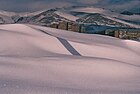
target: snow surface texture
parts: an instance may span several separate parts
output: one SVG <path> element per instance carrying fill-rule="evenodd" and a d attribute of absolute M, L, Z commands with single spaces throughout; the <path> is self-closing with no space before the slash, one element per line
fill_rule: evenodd
<path fill-rule="evenodd" d="M 45 27 L 30 25 L 14 24 L 12 25 L 0 25 L 0 94 L 140 94 L 140 43 L 138 42 L 126 40 L 122 40 L 110 37 L 98 35 L 93 35 L 83 34 L 54 29 Z"/>

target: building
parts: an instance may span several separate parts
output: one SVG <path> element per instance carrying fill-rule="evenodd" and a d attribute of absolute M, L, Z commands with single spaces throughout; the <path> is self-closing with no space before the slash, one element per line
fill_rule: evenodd
<path fill-rule="evenodd" d="M 58 27 L 58 29 L 67 30 L 68 30 L 68 22 L 59 22 Z"/>
<path fill-rule="evenodd" d="M 119 32 L 119 38 L 126 39 L 135 39 L 140 38 L 140 29 L 121 29 Z"/>
<path fill-rule="evenodd" d="M 105 35 L 107 35 L 119 38 L 124 39 L 136 39 L 140 38 L 140 29 L 134 28 L 125 28 L 123 29 L 108 29 L 105 31 Z"/>
<path fill-rule="evenodd" d="M 83 26 L 77 23 L 71 22 L 67 22 L 63 21 L 65 22 L 54 23 L 48 26 L 50 27 L 59 29 L 72 31 L 75 32 L 84 32 L 84 28 L 82 27 Z"/>
<path fill-rule="evenodd" d="M 49 27 L 54 28 L 58 28 L 58 24 L 54 24 L 56 23 L 49 25 Z"/>
<path fill-rule="evenodd" d="M 81 26 L 79 24 L 71 22 L 68 22 L 68 30 L 71 31 L 77 32 L 81 32 Z"/>

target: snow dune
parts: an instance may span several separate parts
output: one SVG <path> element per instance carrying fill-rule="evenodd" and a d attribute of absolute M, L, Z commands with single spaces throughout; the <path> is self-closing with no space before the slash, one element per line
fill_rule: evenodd
<path fill-rule="evenodd" d="M 139 94 L 140 92 L 140 47 L 140 43 L 138 42 L 123 40 L 105 36 L 83 34 L 71 32 L 44 27 L 32 25 L 16 24 L 8 25 L 0 25 L 0 94 Z"/>

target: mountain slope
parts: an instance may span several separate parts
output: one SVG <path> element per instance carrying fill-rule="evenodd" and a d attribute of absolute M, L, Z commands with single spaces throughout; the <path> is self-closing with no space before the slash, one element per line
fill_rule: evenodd
<path fill-rule="evenodd" d="M 49 25 L 53 23 L 58 23 L 62 21 L 64 21 L 68 22 L 72 20 L 67 19 L 66 16 L 64 17 L 61 15 L 60 14 L 58 15 L 57 9 L 49 9 L 51 10 L 47 10 L 40 13 L 36 15 L 24 16 L 19 18 L 16 23 L 30 23 L 42 25 Z"/>
<path fill-rule="evenodd" d="M 140 94 L 140 89 L 139 91 L 140 85 L 139 83 L 140 79 L 140 68 L 139 70 L 140 64 L 140 43 L 138 42 L 117 39 L 115 38 L 97 35 L 82 34 L 78 33 L 71 32 L 38 26 L 30 25 L 15 24 L 11 25 L 0 25 L 0 94 L 8 94 L 6 93 L 14 94 L 28 94 L 26 93 L 35 94 L 81 94 L 100 94 L 98 93 L 107 94 Z"/>
<path fill-rule="evenodd" d="M 11 17 L 0 14 L 0 24 L 1 24 L 14 23 L 14 22 Z"/>
<path fill-rule="evenodd" d="M 89 23 L 95 25 L 102 25 L 116 27 L 129 27 L 140 28 L 140 26 L 139 24 L 135 25 L 134 23 L 139 23 L 140 15 L 127 15 L 119 13 L 109 10 L 103 8 L 87 7 L 69 7 L 67 8 L 57 8 L 48 10 L 44 10 L 31 13 L 17 13 L 2 11 L 0 11 L 0 22 L 1 24 L 8 23 L 23 23 L 45 25 L 49 26 L 50 25 L 54 23 L 67 22 L 72 22 L 80 24 L 85 24 Z"/>
<path fill-rule="evenodd" d="M 1 10 L 0 11 L 0 24 L 15 23 L 14 22 L 11 17 L 17 14 L 13 12 L 9 12 Z"/>
<path fill-rule="evenodd" d="M 132 21 L 136 21 L 140 22 L 140 15 L 125 15 L 112 11 L 106 9 L 91 7 L 86 7 L 82 8 L 78 8 L 72 9 L 69 11 L 73 12 L 77 13 L 75 12 L 79 13 L 77 12 L 82 13 L 92 14 L 96 13 L 110 17 L 114 18 L 127 20 Z"/>
<path fill-rule="evenodd" d="M 67 11 L 56 11 L 55 13 L 60 16 L 65 18 L 71 21 L 76 21 L 76 20 L 80 18 L 73 15 L 70 15 L 72 14 L 65 12 Z"/>
<path fill-rule="evenodd" d="M 14 12 L 10 12 L 2 10 L 0 10 L 0 14 L 6 16 L 10 17 L 16 15 L 16 13 Z"/>

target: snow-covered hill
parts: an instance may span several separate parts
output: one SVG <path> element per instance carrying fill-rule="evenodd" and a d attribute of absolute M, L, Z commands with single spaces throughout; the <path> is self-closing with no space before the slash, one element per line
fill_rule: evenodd
<path fill-rule="evenodd" d="M 93 35 L 77 33 L 60 30 L 44 27 L 32 25 L 16 24 L 10 25 L 0 25 L 0 94 L 139 94 L 140 92 L 140 57 L 140 43 L 138 42 L 127 40 L 122 40 L 110 37 L 98 35 Z"/>
<path fill-rule="evenodd" d="M 17 14 L 13 12 L 9 12 L 1 10 L 0 11 L 0 24 L 2 24 L 13 23 L 14 22 L 11 17 Z"/>
<path fill-rule="evenodd" d="M 112 19 L 113 17 L 114 21 L 120 22 L 121 21 L 121 23 L 126 24 L 131 26 L 135 26 L 134 25 L 121 20 L 118 19 L 121 19 L 131 21 L 136 21 L 140 22 L 140 15 L 124 15 L 113 11 L 102 8 L 88 7 L 82 7 L 78 8 L 75 8 L 70 10 L 70 11 L 76 13 L 74 14 L 78 13 L 77 14 L 79 13 L 81 17 L 81 14 L 97 14 L 97 13 L 108 18 Z M 138 25 L 134 27 L 140 27 Z"/>
<path fill-rule="evenodd" d="M 61 21 L 67 21 L 65 22 L 73 21 L 77 23 L 77 19 L 79 23 L 80 18 L 81 19 L 85 20 L 89 20 L 86 18 L 88 15 L 88 18 L 92 18 L 94 14 L 98 14 L 103 17 L 99 20 L 103 20 L 102 21 L 97 21 L 98 20 L 97 16 L 95 19 L 97 19 L 96 21 L 96 22 L 92 21 L 92 19 L 89 19 L 92 25 L 93 24 L 110 26 L 117 26 L 124 27 L 122 26 L 127 27 L 125 26 L 130 27 L 140 28 L 140 26 L 139 25 L 135 25 L 131 23 L 127 22 L 124 21 L 124 20 L 136 22 L 139 22 L 140 16 L 140 15 L 125 15 L 118 13 L 116 13 L 116 12 L 101 8 L 89 7 L 72 7 L 70 8 L 54 9 L 46 10 L 48 11 L 43 11 L 42 13 L 32 16 L 29 15 L 21 19 L 20 18 L 18 22 L 24 22 L 29 23 L 27 22 L 35 23 L 44 24 L 59 23 Z M 107 22 L 113 22 L 114 24 L 112 25 L 112 23 L 110 24 Z M 105 18 L 107 20 L 104 20 Z M 104 21 L 106 22 L 104 23 L 103 21 Z M 37 13 L 39 13 L 38 11 Z"/>
<path fill-rule="evenodd" d="M 47 25 L 47 26 L 53 23 L 59 23 L 63 21 L 66 22 L 73 22 L 81 24 L 86 24 L 90 22 L 90 24 L 97 25 L 101 25 L 115 27 L 129 27 L 140 28 L 140 26 L 139 24 L 135 25 L 134 23 L 139 23 L 140 21 L 140 15 L 126 15 L 102 8 L 88 7 L 68 7 L 64 8 L 58 8 L 46 10 L 43 10 L 31 13 L 18 13 L 3 11 L 1 9 L 0 14 L 0 22 L 1 24 L 8 23 L 21 23 L 32 24 Z M 97 14 L 99 15 L 94 15 Z"/>
<path fill-rule="evenodd" d="M 80 18 L 73 15 L 71 15 L 68 11 L 68 13 L 65 11 L 56 11 L 55 13 L 60 16 L 65 18 L 71 21 L 76 21 L 76 20 Z"/>
<path fill-rule="evenodd" d="M 33 16 L 37 15 L 47 10 L 39 10 L 41 11 L 31 12 L 18 13 L 16 14 L 22 17 Z"/>
<path fill-rule="evenodd" d="M 11 17 L 0 14 L 0 24 L 1 24 L 14 23 L 14 22 Z"/>
<path fill-rule="evenodd" d="M 6 16 L 10 17 L 16 15 L 16 13 L 14 12 L 10 12 L 2 10 L 0 10 L 0 14 Z"/>

